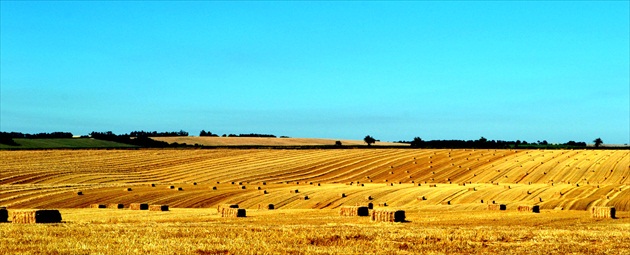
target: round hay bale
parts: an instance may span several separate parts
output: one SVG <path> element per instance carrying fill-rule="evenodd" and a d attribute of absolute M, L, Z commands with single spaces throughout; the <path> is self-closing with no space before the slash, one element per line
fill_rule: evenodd
<path fill-rule="evenodd" d="M 83 193 L 82 191 L 78 191 L 77 194 L 78 195 L 80 196 L 84 194 Z"/>
<path fill-rule="evenodd" d="M 217 190 L 217 188 L 218 187 L 214 186 L 213 185 L 212 190 Z"/>
<path fill-rule="evenodd" d="M 175 189 L 175 186 L 171 186 L 173 185 L 169 186 L 169 189 Z"/>
<path fill-rule="evenodd" d="M 309 196 L 304 196 L 304 200 L 309 200 L 310 199 Z"/>
<path fill-rule="evenodd" d="M 156 184 L 150 184 L 151 187 L 156 187 Z"/>
<path fill-rule="evenodd" d="M 341 197 L 344 198 L 346 197 L 346 194 L 345 193 L 341 193 Z"/>
<path fill-rule="evenodd" d="M 183 188 L 182 187 L 178 187 L 177 190 L 179 191 L 183 191 Z"/>
<path fill-rule="evenodd" d="M 132 191 L 132 188 L 126 188 L 125 191 Z"/>

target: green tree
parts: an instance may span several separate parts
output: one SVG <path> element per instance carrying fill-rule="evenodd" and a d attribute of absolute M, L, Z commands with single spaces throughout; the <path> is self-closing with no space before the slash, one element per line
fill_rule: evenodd
<path fill-rule="evenodd" d="M 368 145 L 369 146 L 377 141 L 372 137 L 369 135 L 367 135 L 364 139 L 364 140 Z"/>
<path fill-rule="evenodd" d="M 600 138 L 598 138 L 593 141 L 595 145 L 595 147 L 599 147 L 602 143 L 603 145 L 603 140 Z"/>

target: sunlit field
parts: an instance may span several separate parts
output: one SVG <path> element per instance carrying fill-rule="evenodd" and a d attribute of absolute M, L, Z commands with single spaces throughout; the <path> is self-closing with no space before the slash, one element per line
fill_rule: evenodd
<path fill-rule="evenodd" d="M 346 150 L 226 150 L 86 150 L 0 151 L 0 204 L 11 212 L 35 208 L 60 209 L 64 222 L 56 224 L 30 224 L 0 223 L 0 250 L 7 254 L 361 254 L 440 254 L 444 253 L 557 254 L 630 254 L 630 150 L 471 150 L 354 149 Z M 405 210 L 406 223 L 372 222 L 369 217 L 341 217 L 338 212 L 341 206 L 365 205 L 372 203 L 378 208 Z M 217 204 L 237 204 L 248 211 L 246 218 L 222 218 L 216 211 Z M 615 206 L 618 219 L 592 218 L 588 209 L 594 206 Z M 129 210 L 129 203 L 167 204 L 171 209 L 165 212 Z M 126 209 L 91 209 L 90 204 L 124 203 Z M 541 213 L 517 212 L 519 205 L 539 205 Z M 506 204 L 506 211 L 488 211 L 488 204 Z M 258 209 L 274 203 L 275 210 Z"/>

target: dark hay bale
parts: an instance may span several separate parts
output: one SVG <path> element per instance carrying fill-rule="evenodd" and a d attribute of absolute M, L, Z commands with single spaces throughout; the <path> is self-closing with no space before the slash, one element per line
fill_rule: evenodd
<path fill-rule="evenodd" d="M 367 207 L 369 208 L 367 209 L 373 209 L 374 208 L 373 203 L 368 203 Z"/>
<path fill-rule="evenodd" d="M 167 205 L 150 205 L 149 207 L 149 211 L 169 211 L 169 206 Z"/>
<path fill-rule="evenodd" d="M 522 206 L 518 206 L 517 209 L 520 212 L 527 212 L 540 213 L 540 207 L 537 205 L 532 205 L 534 206 L 528 205 L 520 205 Z"/>
<path fill-rule="evenodd" d="M 341 195 L 342 198 L 345 198 L 346 196 L 345 192 L 344 194 L 343 192 Z"/>
<path fill-rule="evenodd" d="M 371 200 L 374 198 L 371 196 L 367 196 L 366 198 L 367 200 Z"/>
<path fill-rule="evenodd" d="M 193 185 L 197 185 L 197 182 L 194 182 Z"/>
<path fill-rule="evenodd" d="M 290 193 L 299 193 L 299 190 L 295 189 L 297 190 L 291 190 Z"/>
<path fill-rule="evenodd" d="M 505 204 L 489 204 L 488 206 L 488 210 L 506 210 L 506 208 L 507 208 Z"/>
<path fill-rule="evenodd" d="M 591 208 L 591 213 L 592 217 L 597 218 L 608 218 L 615 219 L 616 217 L 616 209 L 615 207 L 601 206 L 595 206 Z"/>
<path fill-rule="evenodd" d="M 60 223 L 62 219 L 61 215 L 58 210 L 30 210 L 28 211 L 21 211 L 13 212 L 12 222 L 15 223 Z"/>
<path fill-rule="evenodd" d="M 304 200 L 309 200 L 310 199 L 309 196 L 304 196 Z"/>
<path fill-rule="evenodd" d="M 147 210 L 149 209 L 149 205 L 145 203 L 131 203 L 129 207 L 130 210 Z"/>
<path fill-rule="evenodd" d="M 246 217 L 246 211 L 245 209 L 233 208 L 225 208 L 225 209 L 221 211 L 221 217 Z"/>
<path fill-rule="evenodd" d="M 175 189 L 175 186 L 169 186 L 169 189 Z"/>
<path fill-rule="evenodd" d="M 405 211 L 401 210 L 391 210 L 377 209 L 372 211 L 372 215 L 371 219 L 372 221 L 385 222 L 404 222 L 405 220 Z"/>
<path fill-rule="evenodd" d="M 156 184 L 150 184 L 151 187 L 156 187 Z"/>
<path fill-rule="evenodd" d="M 275 208 L 274 204 L 268 204 L 267 207 L 268 210 L 274 210 Z"/>
<path fill-rule="evenodd" d="M 241 186 L 241 189 L 246 189 L 246 186 Z"/>
<path fill-rule="evenodd" d="M 107 208 L 110 209 L 123 209 L 124 207 L 124 205 L 123 204 L 109 203 L 111 204 L 107 204 Z"/>
<path fill-rule="evenodd" d="M 8 210 L 7 212 L 6 208 L 2 208 L 1 210 L 0 208 L 0 223 L 8 222 Z"/>
<path fill-rule="evenodd" d="M 213 185 L 212 190 L 217 190 L 217 188 L 218 187 L 214 186 Z"/>
<path fill-rule="evenodd" d="M 132 188 L 127 188 L 123 191 L 132 191 Z"/>
<path fill-rule="evenodd" d="M 342 206 L 340 209 L 340 216 L 370 216 L 368 207 L 364 206 Z"/>
<path fill-rule="evenodd" d="M 177 190 L 179 191 L 183 191 L 183 188 L 182 187 L 178 187 Z"/>
<path fill-rule="evenodd" d="M 77 194 L 77 195 L 81 196 L 79 195 L 83 195 L 83 192 L 82 191 L 78 191 Z"/>
<path fill-rule="evenodd" d="M 107 208 L 108 207 L 104 204 L 92 204 L 91 203 L 90 208 L 94 208 L 99 209 Z"/>

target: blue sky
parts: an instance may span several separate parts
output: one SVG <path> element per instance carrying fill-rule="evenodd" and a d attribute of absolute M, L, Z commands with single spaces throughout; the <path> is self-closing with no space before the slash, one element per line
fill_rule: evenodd
<path fill-rule="evenodd" d="M 599 136 L 607 143 L 630 143 L 630 22 L 628 1 L 529 2 L 513 1 L 471 2 L 143 2 L 23 2 L 1 1 L 0 86 L 0 127 L 1 131 L 42 132 L 65 131 L 80 135 L 99 130 L 125 133 L 135 130 L 177 131 L 182 129 L 196 135 L 202 129 L 216 133 L 266 133 L 299 137 L 361 139 L 368 134 L 385 141 L 408 140 L 418 136 L 424 139 L 477 139 L 482 136 L 489 139 L 564 142 L 571 140 L 590 142 Z"/>

